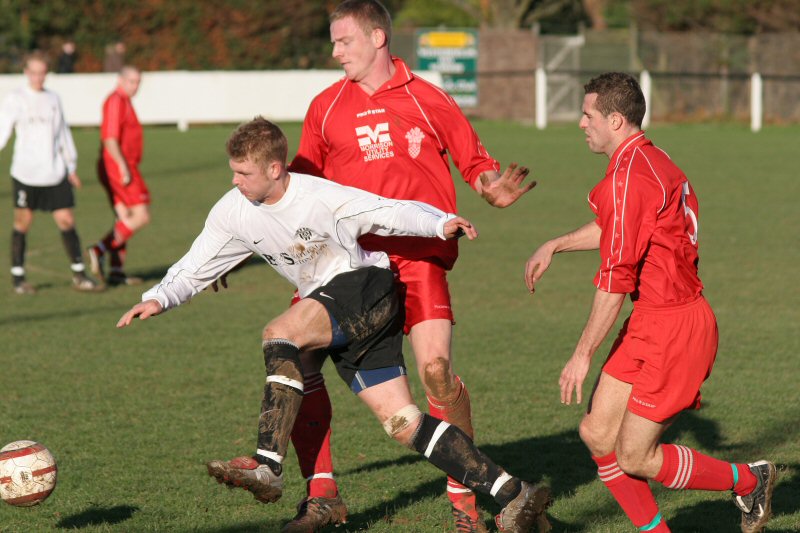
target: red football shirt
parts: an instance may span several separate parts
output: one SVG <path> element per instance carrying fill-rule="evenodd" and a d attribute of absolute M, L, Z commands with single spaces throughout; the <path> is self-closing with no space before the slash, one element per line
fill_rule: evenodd
<path fill-rule="evenodd" d="M 613 154 L 604 177 L 589 194 L 589 203 L 597 217 L 596 222 L 602 229 L 600 245 L 601 265 L 595 277 L 595 283 L 599 290 L 617 293 L 631 293 L 631 300 L 654 305 L 671 305 L 690 301 L 700 294 L 703 287 L 698 275 L 698 201 L 686 177 L 664 152 L 655 146 L 645 136 L 642 131 L 625 140 Z"/>
<path fill-rule="evenodd" d="M 322 92 L 312 101 L 304 122 L 299 149 L 289 170 L 325 177 L 338 183 L 363 189 L 387 198 L 408 199 L 426 202 L 447 212 L 456 212 L 456 192 L 450 170 L 449 155 L 467 183 L 473 186 L 482 171 L 499 169 L 499 163 L 488 154 L 474 130 L 454 100 L 439 88 L 413 75 L 407 65 L 400 58 L 393 58 L 396 71 L 393 77 L 370 96 L 356 83 L 343 79 Z M 457 242 L 407 237 L 377 237 L 367 234 L 360 241 L 366 249 L 379 249 L 410 259 L 439 258 L 449 269 L 457 257 Z"/>
<path fill-rule="evenodd" d="M 103 117 L 101 127 L 101 140 L 114 138 L 118 141 L 123 157 L 130 166 L 137 166 L 141 160 L 143 149 L 143 130 L 132 104 L 130 97 L 118 87 L 105 101 L 103 105 Z M 103 147 L 103 157 L 107 168 L 116 169 L 116 164 Z"/>

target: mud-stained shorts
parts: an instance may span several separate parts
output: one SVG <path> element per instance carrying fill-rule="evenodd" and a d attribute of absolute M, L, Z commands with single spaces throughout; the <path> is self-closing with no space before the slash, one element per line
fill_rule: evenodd
<path fill-rule="evenodd" d="M 403 332 L 403 307 L 398 294 L 393 274 L 390 270 L 376 267 L 370 267 L 337 275 L 327 284 L 305 296 L 319 302 L 325 307 L 331 319 L 333 338 L 331 345 L 327 350 L 333 361 L 341 378 L 350 386 L 357 371 L 404 365 L 402 352 Z"/>

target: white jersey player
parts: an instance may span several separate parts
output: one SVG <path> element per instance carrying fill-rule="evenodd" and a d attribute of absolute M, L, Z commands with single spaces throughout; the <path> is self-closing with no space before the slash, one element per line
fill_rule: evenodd
<path fill-rule="evenodd" d="M 143 300 L 123 315 L 116 326 L 127 327 L 136 316 L 143 320 L 186 301 L 255 252 L 298 288 L 300 300 L 264 327 L 262 338 L 267 377 L 261 408 L 255 454 L 226 461 L 215 460 L 207 463 L 208 473 L 224 484 L 245 488 L 263 503 L 275 502 L 283 493 L 282 465 L 305 388 L 300 358 L 300 350 L 327 350 L 344 382 L 364 401 L 395 440 L 423 454 L 432 464 L 461 481 L 471 489 L 490 494 L 503 509 L 497 519 L 502 531 L 525 532 L 547 523 L 544 512 L 551 499 L 547 486 L 531 485 L 506 472 L 476 448 L 469 437 L 455 426 L 420 411 L 411 397 L 402 355 L 403 324 L 400 299 L 386 253 L 363 251 L 356 239 L 366 233 L 454 239 L 463 234 L 472 240 L 478 234 L 469 221 L 420 202 L 393 200 L 303 174 L 289 174 L 286 168 L 287 141 L 280 129 L 260 116 L 235 130 L 227 145 L 235 190 L 230 191 L 213 207 L 203 230 L 186 255 L 169 269 L 162 281 L 143 295 Z M 334 516 L 331 521 L 341 523 L 347 516 Z"/>
<path fill-rule="evenodd" d="M 0 109 L 0 149 L 6 145 L 11 135 L 15 131 L 16 135 L 10 172 L 13 177 L 26 185 L 39 187 L 59 185 L 67 175 L 75 173 L 77 168 L 77 151 L 69 128 L 64 118 L 61 102 L 57 94 L 45 88 L 37 91 L 28 84 L 11 91 L 6 97 Z"/>
<path fill-rule="evenodd" d="M 357 241 L 358 237 L 366 233 L 444 238 L 444 224 L 455 217 L 421 202 L 384 199 L 371 193 L 304 174 L 293 173 L 286 176 L 286 188 L 281 198 L 273 204 L 252 201 L 236 188 L 222 197 L 212 209 L 201 232 L 186 255 L 171 267 L 162 281 L 143 295 L 143 300 L 156 299 L 165 310 L 185 302 L 252 254 L 257 254 L 297 288 L 301 298 L 343 273 L 370 266 L 389 268 L 389 260 L 386 252 L 362 250 Z"/>
<path fill-rule="evenodd" d="M 51 212 L 60 231 L 71 262 L 74 289 L 90 292 L 98 288 L 97 284 L 85 275 L 79 237 L 75 231 L 73 186 L 81 187 L 77 172 L 77 151 L 69 128 L 65 120 L 60 100 L 56 94 L 44 88 L 44 82 L 47 72 L 47 64 L 43 55 L 35 53 L 26 58 L 24 71 L 28 84 L 9 93 L 0 106 L 0 150 L 6 145 L 12 132 L 16 133 L 11 169 L 13 187 L 14 219 L 12 238 L 12 277 L 15 293 L 28 294 L 35 292 L 35 288 L 26 282 L 24 264 L 27 233 L 32 223 L 34 210 Z"/>

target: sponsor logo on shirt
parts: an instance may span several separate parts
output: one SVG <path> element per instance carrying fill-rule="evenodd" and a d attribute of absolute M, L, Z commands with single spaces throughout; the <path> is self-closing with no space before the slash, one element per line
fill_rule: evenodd
<path fill-rule="evenodd" d="M 416 159 L 420 153 L 422 141 L 425 137 L 424 133 L 418 127 L 414 127 L 405 134 L 405 136 L 408 142 L 408 153 L 412 159 Z"/>
<path fill-rule="evenodd" d="M 371 109 L 358 113 L 357 113 L 356 117 L 358 118 L 362 118 L 369 115 L 380 114 L 386 113 L 384 108 L 378 108 L 376 109 Z"/>
<path fill-rule="evenodd" d="M 360 148 L 364 155 L 364 161 L 367 162 L 379 159 L 385 159 L 394 157 L 393 144 L 389 132 L 389 122 L 377 123 L 374 128 L 367 126 L 360 126 L 355 129 Z"/>
<path fill-rule="evenodd" d="M 301 265 L 314 260 L 320 256 L 326 254 L 328 247 L 327 243 L 317 243 L 306 247 L 302 245 L 298 244 L 292 246 L 289 251 L 276 253 L 260 253 L 266 262 L 275 267 L 282 265 L 286 266 Z"/>
<path fill-rule="evenodd" d="M 296 231 L 295 236 L 300 238 L 304 240 L 304 241 L 308 241 L 312 238 L 313 233 L 311 229 L 305 227 L 301 227 Z"/>

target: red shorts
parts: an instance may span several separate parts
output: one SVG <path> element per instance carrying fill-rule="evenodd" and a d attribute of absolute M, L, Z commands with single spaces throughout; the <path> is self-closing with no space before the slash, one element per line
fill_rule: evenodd
<path fill-rule="evenodd" d="M 454 324 L 454 320 L 446 274 L 447 270 L 442 266 L 434 262 L 423 260 L 409 260 L 396 256 L 390 255 L 391 269 L 397 274 L 401 293 L 405 303 L 405 312 L 404 333 L 407 334 L 413 326 L 421 322 L 434 319 L 445 319 Z"/>
<path fill-rule="evenodd" d="M 150 205 L 150 193 L 140 173 L 135 165 L 129 165 L 129 169 L 131 173 L 131 181 L 127 186 L 123 184 L 116 164 L 112 164 L 106 165 L 103 158 L 99 158 L 97 166 L 98 178 L 105 189 L 112 206 L 119 204 L 123 204 L 128 207 L 136 205 L 146 204 Z"/>
<path fill-rule="evenodd" d="M 624 324 L 604 366 L 602 371 L 622 381 L 633 385 L 627 408 L 631 412 L 655 422 L 663 422 L 685 409 L 699 409 L 701 400 L 700 387 L 709 376 L 715 360 L 718 343 L 718 330 L 714 314 L 704 297 L 700 296 L 691 302 L 673 307 L 654 307 L 636 304 L 631 315 Z"/>

